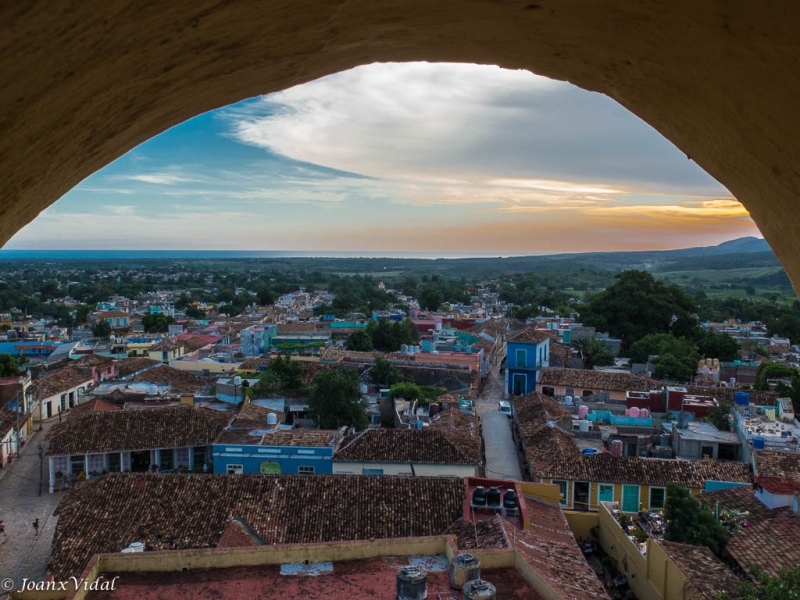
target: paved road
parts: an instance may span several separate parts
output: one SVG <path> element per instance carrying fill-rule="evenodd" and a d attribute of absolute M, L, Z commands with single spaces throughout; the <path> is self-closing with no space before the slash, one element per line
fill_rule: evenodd
<path fill-rule="evenodd" d="M 499 373 L 499 364 L 495 364 L 492 368 L 485 386 L 476 403 L 476 411 L 481 418 L 482 432 L 484 440 L 486 459 L 486 465 L 485 469 L 486 477 L 493 478 L 518 480 L 522 479 L 518 457 L 511 430 L 510 419 L 503 413 L 499 411 L 499 401 L 504 399 L 503 381 Z"/>
<path fill-rule="evenodd" d="M 36 432 L 27 439 L 20 456 L 4 471 L 0 480 L 0 517 L 4 522 L 6 536 L 0 535 L 0 579 L 7 577 L 20 577 L 38 581 L 43 579 L 46 565 L 49 561 L 56 519 L 52 514 L 64 493 L 48 494 L 46 480 L 43 486 L 43 495 L 38 497 L 40 464 L 37 445 L 49 428 L 46 424 L 44 432 Z M 39 535 L 35 537 L 32 525 L 35 518 L 39 519 Z"/>

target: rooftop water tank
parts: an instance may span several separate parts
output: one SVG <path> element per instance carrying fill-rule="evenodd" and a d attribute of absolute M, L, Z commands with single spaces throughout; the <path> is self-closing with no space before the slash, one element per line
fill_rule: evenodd
<path fill-rule="evenodd" d="M 765 447 L 765 442 L 764 438 L 760 437 L 754 437 L 753 440 L 753 448 L 757 450 L 763 450 Z"/>
<path fill-rule="evenodd" d="M 476 506 L 485 506 L 487 501 L 486 492 L 483 486 L 477 486 L 473 492 L 472 499 L 472 504 Z"/>
<path fill-rule="evenodd" d="M 640 417 L 645 417 L 645 418 L 650 416 L 650 413 L 648 409 L 647 408 L 643 408 L 641 409 L 640 410 Z"/>
<path fill-rule="evenodd" d="M 267 418 L 267 424 L 270 425 L 276 425 L 277 423 L 277 415 L 274 413 L 268 413 Z"/>
<path fill-rule="evenodd" d="M 480 559 L 470 553 L 459 553 L 454 556 L 451 562 L 450 584 L 453 589 L 462 590 L 467 582 L 480 579 Z"/>
<path fill-rule="evenodd" d="M 589 432 L 591 428 L 591 422 L 587 420 L 580 420 L 579 423 L 579 431 L 582 432 Z"/>
<path fill-rule="evenodd" d="M 640 417 L 640 409 L 637 407 L 631 407 L 630 412 L 630 416 L 636 418 Z"/>
<path fill-rule="evenodd" d="M 750 394 L 747 392 L 735 392 L 734 397 L 734 404 L 742 406 L 749 406 L 750 402 Z"/>
<path fill-rule="evenodd" d="M 626 408 L 625 411 L 625 416 L 631 416 L 631 408 Z"/>
<path fill-rule="evenodd" d="M 500 490 L 495 486 L 491 486 L 487 491 L 486 495 L 487 501 L 487 505 L 490 507 L 501 507 L 501 495 Z"/>
<path fill-rule="evenodd" d="M 518 507 L 518 498 L 516 493 L 514 489 L 508 488 L 505 492 L 503 496 L 503 507 L 508 511 L 515 511 Z"/>
<path fill-rule="evenodd" d="M 584 405 L 580 405 L 578 413 L 579 419 L 585 419 L 588 414 L 588 407 Z"/>
<path fill-rule="evenodd" d="M 597 449 L 591 448 L 584 448 L 581 452 L 585 455 L 594 455 L 598 453 Z"/>
<path fill-rule="evenodd" d="M 572 396 L 568 395 L 564 397 L 564 404 L 568 406 L 570 406 L 573 404 L 573 400 Z"/>
<path fill-rule="evenodd" d="M 478 579 L 467 582 L 464 587 L 464 600 L 496 600 L 496 589 L 494 585 L 484 580 Z"/>
<path fill-rule="evenodd" d="M 399 570 L 396 577 L 396 594 L 397 600 L 423 600 L 427 598 L 427 572 L 423 569 L 413 566 L 406 566 Z"/>

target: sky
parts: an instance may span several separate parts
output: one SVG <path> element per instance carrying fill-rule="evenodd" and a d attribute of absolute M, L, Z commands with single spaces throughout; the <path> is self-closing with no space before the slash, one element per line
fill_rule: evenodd
<path fill-rule="evenodd" d="M 82 182 L 6 243 L 7 249 L 177 249 L 347 251 L 383 254 L 397 252 L 513 254 L 658 249 L 713 245 L 729 239 L 760 234 L 743 206 L 724 188 L 651 127 L 607 97 L 523 71 L 465 64 L 391 63 L 364 66 L 198 116 L 151 139 Z"/>

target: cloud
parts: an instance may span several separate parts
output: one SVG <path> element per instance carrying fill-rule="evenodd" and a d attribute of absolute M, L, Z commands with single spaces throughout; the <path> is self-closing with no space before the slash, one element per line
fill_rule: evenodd
<path fill-rule="evenodd" d="M 668 192 L 725 194 L 724 188 L 653 129 L 609 98 L 523 71 L 512 71 L 490 66 L 452 64 L 395 63 L 359 67 L 253 101 L 225 113 L 235 140 L 302 161 L 388 179 L 453 179 L 473 182 L 490 179 L 505 181 L 565 181 L 573 185 L 601 183 L 603 187 L 633 186 Z"/>
<path fill-rule="evenodd" d="M 176 175 L 161 173 L 153 173 L 151 174 L 140 174 L 127 176 L 124 178 L 134 181 L 139 181 L 152 184 L 161 185 L 174 185 L 180 183 L 184 183 L 192 181 L 197 181 Z"/>

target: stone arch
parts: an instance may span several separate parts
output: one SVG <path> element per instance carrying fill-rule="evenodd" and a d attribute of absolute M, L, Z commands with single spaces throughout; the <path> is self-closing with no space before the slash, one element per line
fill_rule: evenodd
<path fill-rule="evenodd" d="M 0 172 L 2 176 L 0 243 L 4 241 L 84 178 L 147 139 L 197 114 L 257 95 L 272 92 L 356 66 L 379 61 L 438 61 L 483 63 L 528 70 L 609 95 L 657 129 L 724 185 L 744 204 L 786 268 L 795 286 L 800 282 L 800 247 L 798 197 L 800 190 L 800 120 L 794 116 L 800 91 L 800 48 L 796 41 L 796 23 L 800 21 L 800 4 L 783 0 L 755 5 L 748 3 L 569 0 L 442 0 L 438 1 L 310 0 L 193 0 L 126 2 L 87 1 L 74 3 L 6 2 L 0 9 L 0 74 Z"/>

